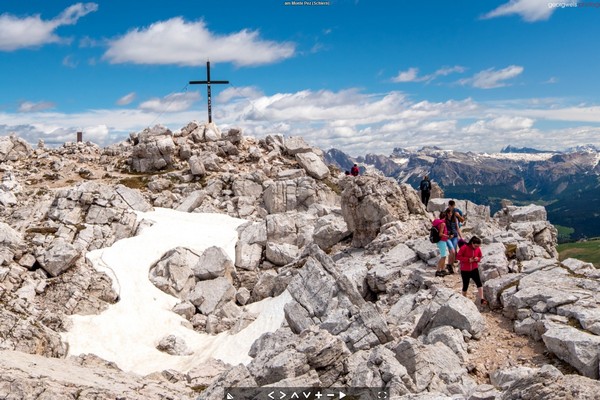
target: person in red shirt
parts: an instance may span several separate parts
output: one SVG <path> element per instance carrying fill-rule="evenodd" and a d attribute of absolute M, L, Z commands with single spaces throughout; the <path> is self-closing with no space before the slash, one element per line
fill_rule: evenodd
<path fill-rule="evenodd" d="M 467 296 L 467 291 L 471 278 L 475 282 L 478 292 L 478 297 L 482 305 L 488 305 L 487 301 L 483 298 L 483 290 L 478 268 L 478 263 L 481 261 L 482 253 L 480 248 L 481 244 L 481 239 L 476 236 L 473 236 L 466 245 L 463 245 L 458 252 L 456 257 L 459 261 L 462 281 L 462 292 L 463 296 Z"/>
<path fill-rule="evenodd" d="M 446 213 L 447 212 L 443 211 L 439 213 L 439 218 L 433 221 L 432 224 L 438 231 L 440 234 L 440 241 L 436 244 L 440 252 L 440 260 L 438 261 L 437 270 L 435 274 L 436 277 L 443 277 L 450 273 L 445 270 L 446 263 L 446 259 L 449 252 L 452 257 L 455 251 L 452 248 L 448 246 L 448 242 L 449 238 L 446 223 Z"/>
<path fill-rule="evenodd" d="M 357 164 L 354 164 L 350 172 L 352 176 L 358 176 L 359 174 L 359 168 Z"/>

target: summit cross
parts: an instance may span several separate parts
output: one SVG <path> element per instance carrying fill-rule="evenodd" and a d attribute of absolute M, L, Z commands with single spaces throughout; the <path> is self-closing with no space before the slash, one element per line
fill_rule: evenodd
<path fill-rule="evenodd" d="M 229 84 L 229 81 L 211 81 L 210 76 L 210 63 L 211 62 L 207 61 L 207 79 L 204 81 L 189 81 L 189 84 L 207 84 L 207 93 L 208 115 L 208 122 L 211 123 L 212 121 L 212 115 L 211 111 L 212 107 L 211 94 L 211 84 Z"/>

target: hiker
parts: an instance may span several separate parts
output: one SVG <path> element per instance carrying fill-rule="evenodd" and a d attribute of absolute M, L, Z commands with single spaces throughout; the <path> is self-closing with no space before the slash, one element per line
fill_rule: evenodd
<path fill-rule="evenodd" d="M 448 248 L 453 250 L 450 254 L 446 268 L 450 274 L 454 274 L 455 255 L 458 251 L 458 240 L 464 238 L 460 229 L 460 221 L 465 219 L 461 215 L 462 211 L 457 208 L 453 199 L 448 202 L 448 207 L 446 210 L 446 226 L 448 229 Z"/>
<path fill-rule="evenodd" d="M 355 177 L 359 175 L 359 168 L 357 164 L 354 164 L 350 171 L 351 175 Z"/>
<path fill-rule="evenodd" d="M 459 233 L 461 238 L 462 238 L 462 234 L 460 231 L 460 227 L 466 222 L 466 218 L 462 211 L 457 206 L 456 208 L 456 204 L 454 200 L 450 200 L 448 203 L 448 209 L 449 207 L 453 211 L 454 215 L 456 218 L 458 223 Z"/>
<path fill-rule="evenodd" d="M 478 297 L 481 305 L 487 305 L 488 303 L 483 296 L 483 290 L 478 268 L 478 263 L 481 261 L 482 253 L 480 248 L 481 244 L 481 239 L 474 235 L 467 243 L 467 244 L 461 247 L 457 255 L 457 258 L 460 263 L 460 269 L 462 281 L 462 295 L 466 297 L 469 284 L 471 279 L 475 282 L 478 293 Z"/>
<path fill-rule="evenodd" d="M 437 269 L 435 275 L 437 277 L 443 277 L 450 273 L 446 271 L 445 267 L 448 254 L 451 251 L 448 245 L 448 232 L 446 226 L 446 212 L 442 210 L 439 214 L 439 218 L 432 222 L 432 226 L 438 230 L 440 239 L 436 244 L 440 252 L 440 259 L 438 262 Z M 453 249 L 452 254 L 453 256 Z"/>
<path fill-rule="evenodd" d="M 421 194 L 421 199 L 423 204 L 427 207 L 429 201 L 431 189 L 431 183 L 428 176 L 429 175 L 425 175 L 423 179 L 420 183 L 419 187 Z"/>

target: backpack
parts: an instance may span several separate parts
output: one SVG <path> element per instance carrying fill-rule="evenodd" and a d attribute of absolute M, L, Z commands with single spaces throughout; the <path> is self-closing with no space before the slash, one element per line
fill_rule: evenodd
<path fill-rule="evenodd" d="M 457 208 L 455 208 L 456 214 L 457 220 L 458 218 L 459 223 L 463 223 L 465 222 L 465 218 L 461 210 Z"/>
<path fill-rule="evenodd" d="M 440 240 L 441 239 L 439 230 L 434 226 L 433 225 L 430 229 L 429 238 L 430 242 L 433 243 L 438 243 Z"/>
<path fill-rule="evenodd" d="M 420 184 L 420 190 L 423 191 L 429 191 L 431 190 L 431 186 L 430 181 L 426 180 L 422 180 Z"/>

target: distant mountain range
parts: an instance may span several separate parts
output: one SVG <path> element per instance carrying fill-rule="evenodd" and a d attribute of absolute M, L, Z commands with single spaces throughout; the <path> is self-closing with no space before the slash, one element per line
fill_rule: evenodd
<path fill-rule="evenodd" d="M 544 205 L 548 212 L 548 218 L 553 224 L 558 225 L 562 240 L 567 240 L 600 236 L 600 152 L 594 145 L 585 145 L 559 152 L 507 146 L 499 153 L 492 154 L 444 150 L 437 147 L 425 147 L 417 151 L 395 148 L 390 156 L 370 154 L 354 158 L 334 148 L 326 152 L 326 161 L 343 169 L 348 169 L 356 162 L 366 167 L 378 169 L 385 175 L 416 187 L 424 175 L 428 175 L 443 188 L 447 197 L 466 199 L 491 206 L 493 212 L 499 210 L 501 199 L 508 199 L 517 205 L 533 203 Z"/>

